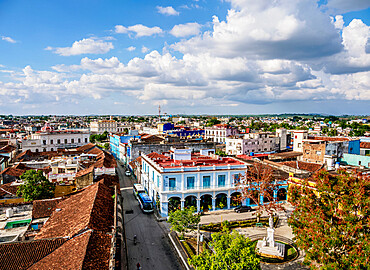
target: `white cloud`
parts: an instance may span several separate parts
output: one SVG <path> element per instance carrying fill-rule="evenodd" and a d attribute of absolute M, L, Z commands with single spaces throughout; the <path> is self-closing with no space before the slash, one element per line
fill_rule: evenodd
<path fill-rule="evenodd" d="M 345 0 L 328 0 L 326 5 L 324 7 L 328 8 L 330 13 L 334 14 L 347 13 L 345 12 L 356 11 L 370 8 L 369 0 L 357 0 L 353 1 Z"/>
<path fill-rule="evenodd" d="M 341 15 L 336 15 L 335 18 L 334 24 L 335 28 L 339 29 L 343 29 L 344 23 L 343 16 Z"/>
<path fill-rule="evenodd" d="M 49 46 L 44 49 L 46 50 L 50 50 L 54 51 L 54 53 L 64 56 L 78 55 L 83 54 L 103 54 L 108 52 L 115 47 L 113 45 L 111 42 L 107 42 L 99 39 L 91 38 L 87 38 L 79 41 L 75 41 L 72 45 L 71 47 L 60 47 L 54 48 Z"/>
<path fill-rule="evenodd" d="M 131 46 L 127 48 L 128 51 L 132 51 L 136 50 L 136 47 L 132 46 Z"/>
<path fill-rule="evenodd" d="M 136 37 L 139 37 L 150 36 L 163 33 L 163 32 L 161 28 L 156 26 L 154 27 L 148 27 L 141 24 L 136 24 L 138 25 L 128 26 L 130 27 L 125 27 L 121 25 L 116 25 L 115 28 L 115 32 L 118 33 L 132 33 L 132 32 L 136 33 Z"/>
<path fill-rule="evenodd" d="M 178 16 L 180 13 L 177 11 L 171 6 L 163 7 L 161 6 L 157 6 L 157 9 L 158 13 L 166 15 L 173 15 Z"/>
<path fill-rule="evenodd" d="M 10 37 L 5 36 L 1 36 L 1 39 L 4 41 L 11 43 L 16 43 L 16 41 Z"/>
<path fill-rule="evenodd" d="M 182 41 L 173 45 L 172 48 L 183 53 L 190 53 L 194 54 L 206 52 L 210 52 L 217 56 L 228 57 L 244 56 L 251 57 L 267 58 L 302 59 L 332 55 L 339 52 L 342 48 L 340 35 L 331 22 L 330 17 L 320 11 L 317 7 L 315 2 L 310 0 L 277 0 L 272 2 L 269 0 L 230 0 L 233 8 L 229 10 L 225 21 L 220 21 L 218 17 L 214 16 L 212 31 L 205 32 L 201 37 L 194 37 L 190 40 Z"/>
<path fill-rule="evenodd" d="M 325 102 L 335 100 L 339 102 L 355 100 L 365 102 L 370 101 L 370 60 L 367 51 L 370 27 L 360 20 L 353 20 L 348 26 L 344 26 L 342 16 L 338 15 L 332 21 L 327 13 L 322 13 L 311 0 L 279 0 L 273 1 L 231 0 L 232 8 L 223 22 L 214 16 L 212 29 L 202 34 L 169 46 L 183 53 L 182 57 L 175 57 L 178 53 L 164 48 L 161 53 L 155 50 L 151 51 L 144 46 L 136 48 L 147 54 L 143 57 L 136 57 L 124 63 L 117 57 L 92 59 L 84 56 L 78 65 L 58 65 L 51 68 L 55 71 L 37 71 L 28 66 L 20 73 L 9 74 L 15 81 L 11 83 L 0 82 L 0 95 L 6 99 L 0 99 L 0 105 L 6 102 L 23 104 L 44 101 L 49 101 L 67 104 L 90 97 L 103 100 L 113 96 L 116 103 L 120 102 L 117 98 L 118 94 L 123 94 L 123 100 L 130 99 L 147 106 L 157 104 L 169 104 L 175 109 L 180 107 L 207 108 L 211 107 L 219 109 L 224 106 L 230 111 L 238 108 L 257 106 L 252 104 L 280 104 L 285 101 L 291 104 L 311 104 L 315 101 Z M 140 25 L 126 27 L 116 25 L 116 32 L 142 36 L 149 36 L 163 32 L 160 28 L 156 29 Z M 174 27 L 169 33 L 182 37 L 198 33 L 200 26 L 185 24 Z M 129 50 L 137 50 L 132 45 Z"/>
<path fill-rule="evenodd" d="M 193 22 L 195 23 L 190 23 L 175 25 L 169 33 L 176 37 L 186 37 L 190 36 L 197 35 L 200 33 L 200 29 L 201 25 L 197 23 Z"/>

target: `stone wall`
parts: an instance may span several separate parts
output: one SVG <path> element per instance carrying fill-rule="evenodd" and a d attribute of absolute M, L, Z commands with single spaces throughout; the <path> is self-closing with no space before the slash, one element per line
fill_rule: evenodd
<path fill-rule="evenodd" d="M 92 184 L 93 182 L 93 172 L 92 172 L 85 175 L 78 177 L 75 178 L 76 187 L 79 189 L 80 189 Z"/>

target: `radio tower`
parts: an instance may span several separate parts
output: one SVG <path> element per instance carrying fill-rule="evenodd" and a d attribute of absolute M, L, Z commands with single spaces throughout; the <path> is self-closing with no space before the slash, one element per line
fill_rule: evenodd
<path fill-rule="evenodd" d="M 159 114 L 159 122 L 161 118 L 161 108 L 159 104 L 158 108 Z"/>

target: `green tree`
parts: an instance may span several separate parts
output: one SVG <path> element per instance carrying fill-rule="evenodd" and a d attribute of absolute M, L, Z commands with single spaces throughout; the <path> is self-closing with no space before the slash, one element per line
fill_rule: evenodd
<path fill-rule="evenodd" d="M 109 143 L 105 143 L 103 147 L 105 148 L 103 149 L 109 150 L 110 148 L 110 144 Z"/>
<path fill-rule="evenodd" d="M 343 170 L 339 170 L 337 175 L 333 175 L 323 170 L 313 176 L 312 180 L 316 182 L 316 190 L 313 191 L 306 182 L 299 190 L 300 194 L 292 199 L 292 204 L 296 207 L 291 217 L 288 221 L 293 230 L 297 246 L 304 250 L 306 254 L 306 260 L 313 268 L 317 268 L 318 264 L 322 269 L 368 269 L 370 257 L 370 180 L 369 176 L 362 176 L 355 173 L 349 174 Z"/>
<path fill-rule="evenodd" d="M 274 193 L 278 191 L 280 185 L 275 176 L 272 168 L 259 162 L 255 162 L 253 166 L 249 166 L 248 170 L 244 175 L 240 174 L 237 180 L 236 188 L 241 194 L 240 198 L 240 202 L 246 199 L 249 199 L 251 203 L 257 205 L 256 213 L 258 221 L 263 212 L 267 213 L 271 216 L 275 213 L 280 210 L 284 210 Z"/>
<path fill-rule="evenodd" d="M 222 122 L 215 117 L 212 117 L 212 118 L 208 120 L 206 126 L 209 127 L 213 126 L 217 124 L 219 124 Z"/>
<path fill-rule="evenodd" d="M 29 170 L 22 174 L 20 178 L 25 182 L 21 185 L 20 185 L 17 191 L 17 195 L 23 197 L 25 201 L 30 201 L 42 199 L 53 198 L 54 196 L 55 185 L 46 178 L 41 171 Z"/>
<path fill-rule="evenodd" d="M 173 212 L 170 213 L 168 221 L 171 225 L 171 229 L 178 232 L 182 234 L 182 238 L 183 237 L 185 232 L 195 230 L 200 221 L 200 215 L 195 213 L 196 211 L 195 207 L 193 206 L 189 208 L 185 208 L 184 210 L 177 210 Z"/>
<path fill-rule="evenodd" d="M 199 270 L 211 270 L 222 269 L 229 270 L 260 269 L 260 261 L 257 257 L 255 250 L 255 244 L 247 238 L 235 231 L 232 233 L 226 230 L 222 232 L 212 234 L 212 241 L 209 243 L 212 250 L 206 249 L 200 254 L 188 259 L 188 262 Z"/>
<path fill-rule="evenodd" d="M 228 156 L 227 155 L 224 151 L 220 150 L 216 150 L 216 155 L 218 155 L 222 157 Z"/>
<path fill-rule="evenodd" d="M 96 136 L 98 135 L 93 134 L 91 135 L 90 136 L 90 142 L 93 143 L 96 141 Z"/>

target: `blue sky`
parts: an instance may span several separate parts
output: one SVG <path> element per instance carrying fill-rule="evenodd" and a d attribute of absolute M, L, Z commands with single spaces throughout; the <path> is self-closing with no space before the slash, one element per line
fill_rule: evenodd
<path fill-rule="evenodd" d="M 370 9 L 368 0 L 347 1 L 343 0 L 329 0 L 317 2 L 309 0 L 279 0 L 272 2 L 267 0 L 179 1 L 107 1 L 90 0 L 68 1 L 0 0 L 0 114 L 155 114 L 159 105 L 169 114 L 183 113 L 194 114 L 237 114 L 301 112 L 306 113 L 313 112 L 335 114 L 368 114 L 370 102 Z"/>

